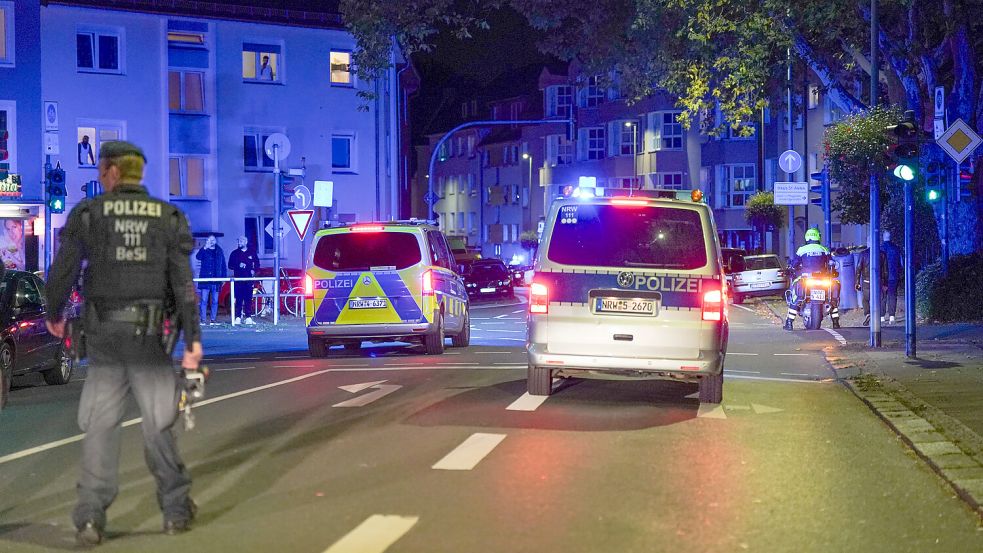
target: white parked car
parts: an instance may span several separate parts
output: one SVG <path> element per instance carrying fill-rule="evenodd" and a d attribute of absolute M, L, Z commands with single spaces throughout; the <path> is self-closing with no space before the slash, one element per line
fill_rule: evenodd
<path fill-rule="evenodd" d="M 777 255 L 770 255 L 753 255 L 744 257 L 744 267 L 742 271 L 733 273 L 733 300 L 735 304 L 740 304 L 748 297 L 769 296 L 773 295 L 781 296 L 788 287 L 788 279 Z"/>

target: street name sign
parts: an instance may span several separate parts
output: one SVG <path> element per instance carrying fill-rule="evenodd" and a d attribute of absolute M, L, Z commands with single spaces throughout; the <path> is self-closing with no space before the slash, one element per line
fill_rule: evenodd
<path fill-rule="evenodd" d="M 287 212 L 287 214 L 293 227 L 297 234 L 299 239 L 303 241 L 305 238 L 314 214 L 313 210 L 301 209 L 303 210 L 291 210 Z"/>
<path fill-rule="evenodd" d="M 317 207 L 332 207 L 333 201 L 333 181 L 316 180 L 314 184 L 313 205 Z"/>
<path fill-rule="evenodd" d="M 787 173 L 796 173 L 802 165 L 802 159 L 799 153 L 793 150 L 785 150 L 779 157 L 778 163 L 780 168 Z"/>
<path fill-rule="evenodd" d="M 809 187 L 809 182 L 774 182 L 774 205 L 808 205 Z"/>
<path fill-rule="evenodd" d="M 942 135 L 936 142 L 952 159 L 958 163 L 962 163 L 983 141 L 983 139 L 967 124 L 961 119 L 957 119 Z"/>

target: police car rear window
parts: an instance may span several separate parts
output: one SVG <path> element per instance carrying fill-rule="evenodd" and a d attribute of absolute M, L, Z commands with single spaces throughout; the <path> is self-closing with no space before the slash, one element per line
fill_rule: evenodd
<path fill-rule="evenodd" d="M 547 258 L 553 262 L 570 265 L 628 268 L 626 267 L 690 270 L 705 266 L 707 261 L 704 231 L 699 212 L 694 210 L 651 206 L 582 204 L 562 206 L 551 234 Z"/>
<path fill-rule="evenodd" d="M 421 249 L 416 234 L 404 232 L 383 232 L 342 232 L 322 236 L 317 243 L 313 261 L 316 266 L 322 269 L 335 272 L 350 271 L 365 271 L 375 268 L 383 268 L 401 270 L 420 263 L 422 259 Z"/>

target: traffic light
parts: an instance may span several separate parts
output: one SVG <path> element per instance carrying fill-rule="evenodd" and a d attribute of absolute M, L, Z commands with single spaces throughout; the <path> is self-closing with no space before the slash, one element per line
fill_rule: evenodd
<path fill-rule="evenodd" d="M 927 165 L 925 173 L 925 188 L 926 200 L 933 202 L 938 200 L 944 196 L 945 178 L 943 170 L 943 165 L 937 161 L 933 161 Z"/>
<path fill-rule="evenodd" d="M 916 180 L 918 169 L 918 131 L 913 111 L 905 111 L 904 118 L 898 124 L 889 126 L 884 129 L 893 143 L 889 145 L 887 155 L 889 162 L 888 169 L 895 177 L 903 182 Z"/>
<path fill-rule="evenodd" d="M 61 213 L 65 211 L 66 201 L 65 171 L 61 168 L 60 164 L 49 171 L 47 175 L 47 189 L 48 197 L 47 201 L 49 209 L 51 213 Z"/>
<path fill-rule="evenodd" d="M 956 185 L 957 187 L 955 197 L 957 200 L 966 197 L 971 197 L 973 190 L 973 186 L 974 168 L 972 162 L 968 160 L 959 166 L 959 176 Z"/>
<path fill-rule="evenodd" d="M 824 176 L 826 175 L 821 171 L 819 172 L 810 173 L 809 196 L 809 203 L 820 207 L 824 206 L 823 199 Z M 813 196 L 813 194 L 817 194 L 817 196 Z"/>
<path fill-rule="evenodd" d="M 289 210 L 294 208 L 295 179 L 285 173 L 281 173 L 280 185 L 281 203 L 281 211 Z"/>

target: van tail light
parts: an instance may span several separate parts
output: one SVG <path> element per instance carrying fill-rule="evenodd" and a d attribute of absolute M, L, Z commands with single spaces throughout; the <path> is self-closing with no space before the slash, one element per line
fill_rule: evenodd
<path fill-rule="evenodd" d="M 703 297 L 702 320 L 709 321 L 722 321 L 724 314 L 724 307 L 726 303 L 726 294 L 721 290 L 711 290 L 704 293 Z"/>
<path fill-rule="evenodd" d="M 309 299 L 313 299 L 314 295 L 314 282 L 312 276 L 308 274 L 304 278 L 304 294 L 305 298 Z"/>
<path fill-rule="evenodd" d="M 535 282 L 531 284 L 529 291 L 529 312 L 533 314 L 548 314 L 548 307 L 549 303 L 548 290 L 547 286 L 543 284 Z"/>
<path fill-rule="evenodd" d="M 422 280 L 422 291 L 423 295 L 428 296 L 434 295 L 433 270 L 429 270 L 423 273 Z"/>

